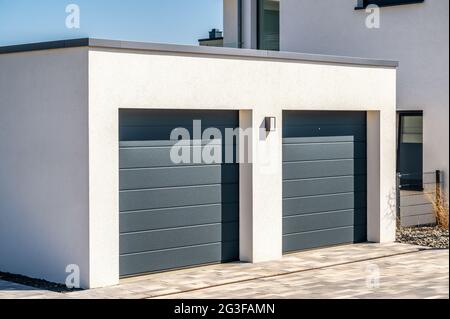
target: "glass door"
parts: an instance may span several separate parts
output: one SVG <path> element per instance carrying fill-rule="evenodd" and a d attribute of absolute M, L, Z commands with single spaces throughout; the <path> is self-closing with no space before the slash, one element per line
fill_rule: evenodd
<path fill-rule="evenodd" d="M 258 0 L 258 49 L 267 50 L 280 51 L 280 0 Z"/>
<path fill-rule="evenodd" d="M 423 116 L 422 112 L 406 112 L 399 114 L 399 132 L 398 155 L 398 159 L 397 170 L 400 175 L 400 187 L 404 190 L 412 190 L 423 191 Z"/>

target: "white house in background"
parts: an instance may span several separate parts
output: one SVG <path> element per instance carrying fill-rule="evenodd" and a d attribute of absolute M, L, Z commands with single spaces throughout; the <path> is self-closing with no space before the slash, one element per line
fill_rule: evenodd
<path fill-rule="evenodd" d="M 441 169 L 445 183 L 448 179 L 449 167 L 449 1 L 445 0 L 263 0 L 224 0 L 224 40 L 225 46 L 259 49 L 385 59 L 399 60 L 397 101 L 398 119 L 398 152 L 397 171 L 403 175 L 401 182 L 403 189 L 416 190 L 433 181 L 434 174 L 427 174 Z M 412 223 L 424 223 L 430 220 L 430 215 L 411 219 Z M 379 16 L 372 19 L 377 12 L 366 8 L 370 5 L 379 5 Z"/>

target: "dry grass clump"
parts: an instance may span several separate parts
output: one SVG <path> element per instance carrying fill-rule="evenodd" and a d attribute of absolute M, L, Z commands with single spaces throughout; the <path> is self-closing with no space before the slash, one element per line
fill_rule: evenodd
<path fill-rule="evenodd" d="M 449 229 L 449 210 L 448 201 L 442 196 L 437 196 L 431 200 L 433 207 L 433 211 L 435 215 L 437 226 L 443 229 Z"/>

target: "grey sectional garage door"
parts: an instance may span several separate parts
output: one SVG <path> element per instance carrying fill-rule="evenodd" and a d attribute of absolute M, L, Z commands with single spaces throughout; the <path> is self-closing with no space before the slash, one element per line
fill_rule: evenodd
<path fill-rule="evenodd" d="M 288 252 L 347 243 L 362 242 L 367 240 L 366 223 L 366 112 L 312 112 L 286 111 L 283 115 L 284 122 L 283 129 L 283 251 Z"/>
<path fill-rule="evenodd" d="M 196 265 L 236 260 L 239 256 L 239 169 L 237 164 L 220 164 L 191 163 L 175 164 L 170 157 L 170 151 L 175 142 L 169 139 L 173 128 L 185 127 L 193 138 L 193 120 L 201 120 L 202 128 L 215 127 L 224 132 L 225 128 L 234 128 L 238 126 L 238 114 L 234 112 L 212 111 L 143 111 L 131 110 L 120 112 L 120 275 L 125 276 L 185 267 Z M 188 146 L 187 150 L 192 153 L 193 148 Z"/>

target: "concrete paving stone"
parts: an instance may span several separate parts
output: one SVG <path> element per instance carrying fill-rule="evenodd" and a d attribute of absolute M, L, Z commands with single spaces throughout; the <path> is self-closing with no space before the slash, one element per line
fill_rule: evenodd
<path fill-rule="evenodd" d="M 255 264 L 243 263 L 222 264 L 125 279 L 117 286 L 63 294 L 45 291 L 0 281 L 0 298 L 78 298 L 91 299 L 112 298 L 116 299 L 171 298 L 198 298 L 241 299 L 264 298 L 428 298 L 448 298 L 449 294 L 448 250 L 424 250 L 420 247 L 402 244 L 359 244 L 333 247 L 319 250 L 301 252 L 289 255 L 280 260 Z M 367 288 L 368 268 L 378 266 L 380 289 L 371 289 Z"/>

